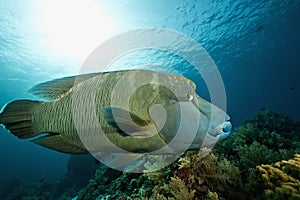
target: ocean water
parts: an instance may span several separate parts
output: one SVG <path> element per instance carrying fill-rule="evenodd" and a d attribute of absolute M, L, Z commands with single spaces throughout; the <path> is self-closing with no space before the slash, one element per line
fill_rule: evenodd
<path fill-rule="evenodd" d="M 112 37 L 128 31 L 149 27 L 169 29 L 174 30 L 191 38 L 203 47 L 208 53 L 218 68 L 225 86 L 227 101 L 227 111 L 230 115 L 233 126 L 237 126 L 263 109 L 269 109 L 285 113 L 295 119 L 300 119 L 300 83 L 299 79 L 300 69 L 300 28 L 299 24 L 300 14 L 300 0 L 279 0 L 251 1 L 233 0 L 215 1 L 211 0 L 195 1 L 166 0 L 144 1 L 140 0 L 106 1 L 90 0 L 86 1 L 56 0 L 12 0 L 8 1 L 0 0 L 0 108 L 12 100 L 21 99 L 39 99 L 26 91 L 38 83 L 58 78 L 79 74 L 83 63 L 95 48 Z M 0 184 L 13 177 L 28 181 L 38 181 L 42 179 L 55 179 L 65 174 L 69 155 L 53 151 L 33 144 L 28 141 L 22 141 L 7 132 L 4 128 L 0 126 Z M 140 51 L 128 57 L 118 59 L 114 65 L 119 69 L 129 69 L 136 66 L 157 63 L 175 69 L 196 83 L 198 94 L 209 100 L 210 96 L 204 80 L 194 74 L 189 63 L 169 52 L 153 51 Z"/>

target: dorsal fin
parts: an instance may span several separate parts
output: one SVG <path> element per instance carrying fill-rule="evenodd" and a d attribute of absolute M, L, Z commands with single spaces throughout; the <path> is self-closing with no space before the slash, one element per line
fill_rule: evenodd
<path fill-rule="evenodd" d="M 76 83 L 79 83 L 99 75 L 104 74 L 105 73 L 93 73 L 91 74 L 87 74 L 75 76 L 66 77 L 49 81 L 42 83 L 39 84 L 30 89 L 29 92 L 34 95 L 49 100 L 54 100 L 63 97 L 74 85 L 76 79 Z"/>

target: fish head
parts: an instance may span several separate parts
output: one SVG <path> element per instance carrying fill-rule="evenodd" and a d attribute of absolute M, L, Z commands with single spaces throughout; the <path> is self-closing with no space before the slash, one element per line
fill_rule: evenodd
<path fill-rule="evenodd" d="M 182 76 L 155 72 L 138 70 L 129 72 L 124 80 L 128 80 L 129 84 L 122 84 L 125 92 L 127 85 L 134 86 L 135 90 L 130 96 L 129 107 L 119 107 L 113 106 L 105 109 L 104 116 L 107 120 L 109 126 L 115 128 L 117 134 L 121 133 L 122 139 L 131 138 L 129 147 L 126 142 L 119 142 L 118 145 L 127 150 L 135 152 L 149 152 L 167 147 L 166 152 L 158 152 L 164 154 L 184 152 L 188 149 L 196 149 L 202 147 L 211 147 L 220 139 L 227 137 L 230 133 L 231 129 L 231 125 L 228 115 L 222 110 L 216 106 L 200 97 L 196 92 L 196 86 L 194 82 Z M 144 83 L 143 79 L 148 81 L 140 86 L 139 81 Z M 121 104 L 124 98 L 118 98 Z M 135 138 L 139 142 L 132 142 Z"/>
<path fill-rule="evenodd" d="M 232 124 L 231 124 L 229 115 L 224 111 L 218 107 L 207 101 L 196 94 L 196 99 L 195 104 L 200 113 L 200 121 L 199 119 L 197 134 L 190 148 L 209 147 L 213 147 L 217 141 L 224 139 L 230 135 L 232 128 Z"/>
<path fill-rule="evenodd" d="M 202 98 L 195 92 L 196 87 L 194 82 L 182 76 L 174 76 L 175 77 L 169 79 L 169 86 L 173 86 L 172 91 L 168 91 L 169 87 L 161 88 L 159 101 L 157 103 L 163 106 L 165 110 L 165 116 L 160 112 L 155 115 L 153 111 L 150 113 L 156 124 L 159 124 L 159 134 L 170 148 L 177 152 L 184 151 L 188 149 L 195 149 L 203 147 L 212 147 L 218 140 L 226 138 L 230 134 L 232 127 L 229 116 L 226 112 Z"/>

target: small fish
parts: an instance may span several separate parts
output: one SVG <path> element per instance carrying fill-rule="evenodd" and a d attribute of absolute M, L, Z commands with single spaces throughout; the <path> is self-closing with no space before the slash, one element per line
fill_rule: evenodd
<path fill-rule="evenodd" d="M 228 136 L 232 127 L 227 114 L 195 93 L 196 86 L 192 81 L 182 76 L 145 70 L 126 70 L 110 72 L 89 74 L 58 79 L 36 85 L 29 91 L 34 95 L 46 99 L 46 101 L 26 100 L 18 100 L 8 103 L 0 114 L 0 122 L 13 134 L 21 139 L 28 139 L 32 142 L 47 148 L 66 153 L 79 154 L 93 152 L 119 152 L 119 148 L 135 153 L 145 153 L 154 151 L 168 145 L 177 135 L 178 130 L 184 131 L 185 136 L 176 142 L 177 147 L 190 142 L 189 149 L 194 149 L 214 144 L 218 140 Z M 78 120 L 74 109 L 84 116 Z M 130 100 L 127 107 L 123 105 L 128 95 Z M 125 93 L 130 88 L 136 88 L 132 94 Z M 103 135 L 110 140 L 111 144 L 103 141 Z M 191 133 L 196 130 L 195 137 L 191 139 Z M 87 149 L 86 141 L 92 143 Z M 111 98 L 115 94 L 114 105 Z M 119 93 L 113 94 L 117 87 Z M 148 84 L 137 85 L 144 81 Z"/>

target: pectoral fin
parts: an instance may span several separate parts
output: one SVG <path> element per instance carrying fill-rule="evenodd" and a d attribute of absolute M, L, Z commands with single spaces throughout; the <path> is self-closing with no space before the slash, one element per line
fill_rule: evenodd
<path fill-rule="evenodd" d="M 154 124 L 149 123 L 138 116 L 134 114 L 120 108 L 112 107 L 105 107 L 104 109 L 103 107 L 104 116 L 106 120 L 107 123 L 123 136 L 127 136 L 148 137 L 152 136 L 155 131 L 156 134 L 156 128 Z"/>

